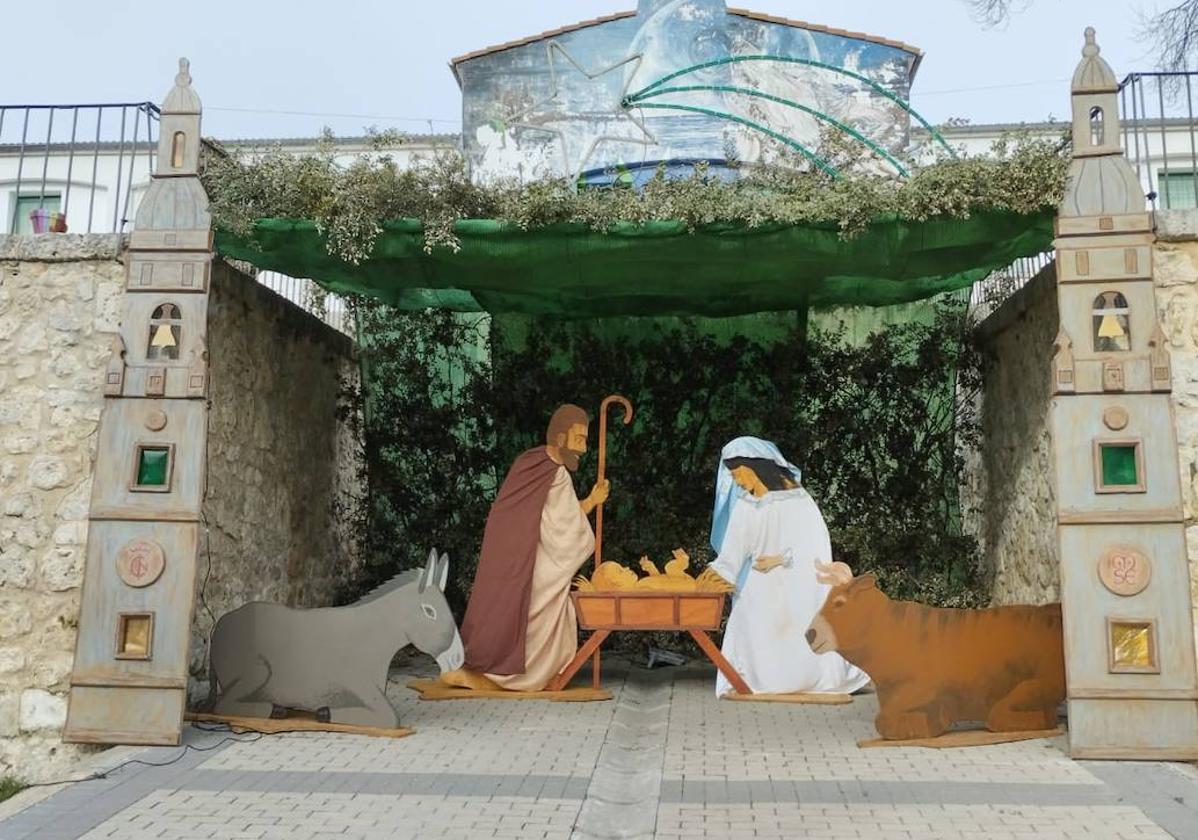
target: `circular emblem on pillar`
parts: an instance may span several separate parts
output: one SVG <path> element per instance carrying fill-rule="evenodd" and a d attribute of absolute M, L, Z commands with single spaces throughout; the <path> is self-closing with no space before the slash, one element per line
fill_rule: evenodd
<path fill-rule="evenodd" d="M 1147 556 L 1137 549 L 1125 546 L 1113 546 L 1103 553 L 1099 561 L 1098 568 L 1100 580 L 1109 591 L 1119 596 L 1130 596 L 1138 594 L 1148 586 L 1151 576 L 1151 564 Z"/>
<path fill-rule="evenodd" d="M 145 427 L 152 431 L 161 431 L 167 424 L 168 419 L 166 413 L 159 409 L 154 409 L 147 414 L 144 421 Z"/>
<path fill-rule="evenodd" d="M 124 583 L 132 587 L 145 587 L 155 582 L 163 572 L 165 564 L 165 556 L 163 548 L 155 542 L 143 539 L 137 539 L 126 544 L 119 553 L 117 559 L 117 569 L 118 575 Z"/>
<path fill-rule="evenodd" d="M 1129 415 L 1126 409 L 1120 406 L 1113 406 L 1106 409 L 1103 414 L 1103 420 L 1105 425 L 1110 429 L 1114 431 L 1119 431 L 1123 429 L 1128 425 L 1129 419 Z"/>

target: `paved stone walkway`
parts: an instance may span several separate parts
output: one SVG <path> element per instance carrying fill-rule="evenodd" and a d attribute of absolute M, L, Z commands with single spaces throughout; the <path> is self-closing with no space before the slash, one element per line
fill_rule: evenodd
<path fill-rule="evenodd" d="M 805 706 L 719 702 L 713 696 L 714 674 L 700 669 L 642 669 L 604 668 L 616 702 L 578 704 L 504 701 L 420 702 L 402 685 L 411 674 L 397 675 L 391 692 L 414 736 L 397 740 L 315 733 L 282 735 L 229 743 L 207 752 L 192 751 L 165 767 L 129 766 L 100 781 L 81 782 L 47 796 L 28 793 L 0 808 L 0 840 L 252 838 L 426 838 L 547 840 L 551 838 L 900 838 L 904 840 L 1049 838 L 1198 838 L 1198 772 L 1177 764 L 1073 762 L 1063 754 L 1063 739 L 944 751 L 902 748 L 858 750 L 855 740 L 873 735 L 874 698 L 859 696 L 851 706 Z M 187 743 L 213 746 L 227 735 L 188 729 Z M 179 755 L 178 748 L 136 751 L 146 761 L 165 762 Z"/>

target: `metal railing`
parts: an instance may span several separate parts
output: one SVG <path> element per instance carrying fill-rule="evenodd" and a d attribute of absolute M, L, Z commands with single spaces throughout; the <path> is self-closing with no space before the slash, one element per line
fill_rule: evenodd
<path fill-rule="evenodd" d="M 257 281 L 287 300 L 318 318 L 332 328 L 350 336 L 354 335 L 354 322 L 345 299 L 338 295 L 324 290 L 311 279 L 297 278 L 271 271 L 258 271 L 253 275 Z"/>
<path fill-rule="evenodd" d="M 35 231 L 39 223 L 30 216 L 36 209 L 60 216 L 70 232 L 111 233 L 127 230 L 153 170 L 160 108 L 151 102 L 56 105 L 0 105 L 0 214 L 0 233 L 26 233 Z"/>
<path fill-rule="evenodd" d="M 970 310 L 974 318 L 979 322 L 988 317 L 1008 298 L 1024 287 L 1047 266 L 1054 262 L 1055 251 L 1046 251 L 1034 256 L 1017 259 L 1010 265 L 991 274 L 973 285 L 970 302 Z"/>
<path fill-rule="evenodd" d="M 139 201 L 149 184 L 156 160 L 160 107 L 148 102 L 53 105 L 0 105 L 0 234 L 21 234 L 67 230 L 72 233 L 121 233 L 131 230 Z M 352 322 L 344 298 L 325 292 L 311 280 L 289 277 L 273 272 L 257 272 L 256 280 L 342 333 L 352 334 Z"/>
<path fill-rule="evenodd" d="M 1198 138 L 1195 133 L 1195 115 L 1198 109 L 1195 97 L 1198 92 L 1198 72 L 1139 72 L 1130 74 L 1120 83 L 1120 110 L 1122 117 L 1122 142 L 1126 156 L 1135 168 L 1145 192 L 1154 209 L 1192 209 L 1198 206 Z"/>
<path fill-rule="evenodd" d="M 1136 72 L 1128 75 L 1120 84 L 1121 140 L 1125 155 L 1135 169 L 1146 196 L 1145 209 L 1198 209 L 1198 128 L 1194 119 L 1198 111 L 1198 72 Z M 1035 256 L 1021 259 L 978 282 L 973 287 L 970 306 L 977 320 L 984 319 L 1013 294 L 1022 288 L 1054 259 L 1054 252 L 1049 251 Z"/>

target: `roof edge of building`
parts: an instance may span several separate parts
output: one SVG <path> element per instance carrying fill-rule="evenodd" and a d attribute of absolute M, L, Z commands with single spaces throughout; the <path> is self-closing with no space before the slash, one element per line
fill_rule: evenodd
<path fill-rule="evenodd" d="M 746 9 L 729 7 L 726 13 L 741 17 L 871 42 L 900 49 L 914 56 L 911 72 L 913 77 L 925 53 L 919 48 L 893 39 L 762 13 Z M 450 59 L 449 64 L 459 82 L 458 65 L 466 61 L 509 49 L 609 22 L 636 16 L 636 11 L 625 11 L 582 21 L 521 38 L 471 51 Z"/>

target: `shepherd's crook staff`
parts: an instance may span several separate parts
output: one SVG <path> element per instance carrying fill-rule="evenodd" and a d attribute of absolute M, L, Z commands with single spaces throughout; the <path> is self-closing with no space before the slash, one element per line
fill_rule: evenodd
<path fill-rule="evenodd" d="M 605 398 L 601 403 L 599 414 L 600 423 L 597 483 L 602 484 L 605 478 L 606 460 L 607 415 L 609 406 L 613 403 L 618 403 L 624 407 L 623 424 L 629 426 L 633 417 L 633 408 L 631 402 L 626 398 L 620 395 L 612 395 Z M 602 561 L 603 504 L 599 504 L 596 509 L 595 542 L 594 562 L 596 570 Z"/>

